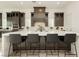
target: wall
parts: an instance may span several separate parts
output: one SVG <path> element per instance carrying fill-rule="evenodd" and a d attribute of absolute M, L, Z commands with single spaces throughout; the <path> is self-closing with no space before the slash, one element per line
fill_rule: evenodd
<path fill-rule="evenodd" d="M 70 4 L 65 8 L 64 7 L 65 11 L 64 9 L 65 15 L 65 27 L 71 29 L 72 31 L 79 32 L 79 26 L 78 28 L 79 24 L 79 2 L 73 2 Z"/>
<path fill-rule="evenodd" d="M 70 29 L 71 27 L 72 31 L 79 33 L 79 2 L 72 2 L 71 4 L 66 7 L 64 11 L 65 13 L 65 27 Z M 77 38 L 75 44 L 76 42 L 77 53 L 79 57 L 79 36 L 75 37 Z M 74 48 L 73 46 L 72 49 Z"/>
<path fill-rule="evenodd" d="M 28 9 L 30 8 L 26 9 L 28 8 L 22 9 L 24 8 L 20 9 L 22 8 L 12 8 L 14 9 L 10 8 L 9 9 L 5 8 L 2 8 L 4 9 L 0 9 L 0 12 L 2 12 L 2 27 L 5 28 L 7 27 L 7 21 L 6 12 L 17 11 L 24 12 L 25 14 L 25 27 L 28 26 L 30 27 L 31 25 L 31 12 L 35 11 L 32 9 L 34 8 Z M 63 12 L 63 9 L 57 9 L 53 8 L 55 9 L 46 8 L 46 12 L 50 13 L 48 15 L 48 26 L 51 26 L 49 27 L 54 26 L 54 12 Z"/>

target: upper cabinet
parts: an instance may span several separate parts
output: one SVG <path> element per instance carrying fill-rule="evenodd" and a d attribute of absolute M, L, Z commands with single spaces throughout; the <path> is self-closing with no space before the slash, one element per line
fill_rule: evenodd
<path fill-rule="evenodd" d="M 0 13 L 0 28 L 2 28 L 2 13 Z"/>
<path fill-rule="evenodd" d="M 62 12 L 58 12 L 54 14 L 55 18 L 54 25 L 57 26 L 64 26 L 64 13 Z"/>
<path fill-rule="evenodd" d="M 25 27 L 25 13 L 17 12 L 10 12 L 12 13 L 7 13 L 7 18 L 8 26 L 13 26 L 13 28 L 19 28 L 19 29 L 23 27 L 24 25 Z"/>

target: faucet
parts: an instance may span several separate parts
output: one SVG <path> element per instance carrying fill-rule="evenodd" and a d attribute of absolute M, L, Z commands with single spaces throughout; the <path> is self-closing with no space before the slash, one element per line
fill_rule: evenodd
<path fill-rule="evenodd" d="M 44 29 L 45 31 L 44 27 L 43 27 L 39 25 L 37 26 L 39 26 L 38 30 L 42 32 Z"/>

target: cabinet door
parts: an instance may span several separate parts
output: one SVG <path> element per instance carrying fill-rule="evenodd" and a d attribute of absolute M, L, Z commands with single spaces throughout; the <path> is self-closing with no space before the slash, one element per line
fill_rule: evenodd
<path fill-rule="evenodd" d="M 64 13 L 55 13 L 55 20 L 54 25 L 57 26 L 64 26 Z"/>
<path fill-rule="evenodd" d="M 12 14 L 12 20 L 13 28 L 19 28 L 19 13 L 15 12 L 13 13 Z"/>
<path fill-rule="evenodd" d="M 13 21 L 13 25 L 18 25 L 19 23 L 19 14 L 17 13 L 13 13 L 12 20 Z"/>
<path fill-rule="evenodd" d="M 2 27 L 2 13 L 0 13 L 0 27 Z"/>
<path fill-rule="evenodd" d="M 8 21 L 7 25 L 9 26 L 13 26 L 13 28 L 22 28 L 22 26 L 25 26 L 25 13 L 17 12 L 10 12 L 12 13 L 7 13 L 7 23 Z"/>
<path fill-rule="evenodd" d="M 20 16 L 20 24 L 21 28 L 23 26 L 25 26 L 25 13 L 21 13 Z"/>
<path fill-rule="evenodd" d="M 11 19 L 12 14 L 11 13 L 7 13 L 7 27 L 10 26 L 12 26 L 12 20 L 11 22 L 12 18 Z"/>

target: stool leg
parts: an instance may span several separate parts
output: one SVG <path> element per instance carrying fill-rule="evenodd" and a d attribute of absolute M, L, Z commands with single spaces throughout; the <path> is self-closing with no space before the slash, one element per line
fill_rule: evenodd
<path fill-rule="evenodd" d="M 20 57 L 21 55 L 21 43 L 20 45 Z"/>
<path fill-rule="evenodd" d="M 59 54 L 58 43 L 57 44 L 58 55 L 59 57 Z"/>
<path fill-rule="evenodd" d="M 68 53 L 70 51 L 69 47 L 71 47 L 70 44 L 67 44 L 66 48 L 67 50 Z M 66 54 L 66 50 L 65 52 L 65 56 L 68 55 L 73 55 L 71 54 Z"/>
<path fill-rule="evenodd" d="M 78 57 L 77 52 L 76 43 L 74 42 L 75 47 L 76 57 Z"/>
<path fill-rule="evenodd" d="M 66 48 L 64 52 L 65 53 L 64 57 L 66 57 L 66 54 L 67 46 L 66 44 Z"/>
<path fill-rule="evenodd" d="M 66 50 L 65 49 L 64 54 L 65 52 L 64 57 L 66 57 Z"/>
<path fill-rule="evenodd" d="M 54 44 L 54 52 L 55 50 L 55 42 Z"/>
<path fill-rule="evenodd" d="M 9 50 L 8 53 L 8 57 L 9 55 L 11 46 L 11 42 L 10 43 Z"/>
<path fill-rule="evenodd" d="M 9 55 L 11 46 L 11 42 L 10 44 L 8 53 L 8 57 Z"/>
<path fill-rule="evenodd" d="M 27 56 L 26 45 L 26 40 L 25 42 L 25 48 L 26 54 Z"/>
<path fill-rule="evenodd" d="M 59 51 L 57 47 L 58 45 L 58 43 L 55 43 L 55 50 L 57 50 L 58 54 L 59 57 Z"/>

